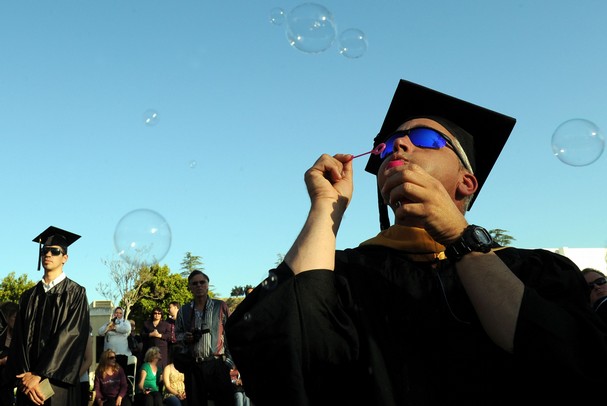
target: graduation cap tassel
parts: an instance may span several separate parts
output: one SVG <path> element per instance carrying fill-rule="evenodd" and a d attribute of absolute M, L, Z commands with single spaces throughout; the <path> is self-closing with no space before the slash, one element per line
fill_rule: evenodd
<path fill-rule="evenodd" d="M 381 194 L 381 192 L 378 186 L 378 204 L 379 208 L 380 226 L 380 230 L 385 230 L 389 228 L 390 226 L 390 221 L 389 219 L 387 206 L 383 203 L 383 198 Z"/>
<path fill-rule="evenodd" d="M 42 239 L 39 239 L 39 246 L 38 263 L 37 270 L 40 271 L 41 265 L 42 247 Z"/>

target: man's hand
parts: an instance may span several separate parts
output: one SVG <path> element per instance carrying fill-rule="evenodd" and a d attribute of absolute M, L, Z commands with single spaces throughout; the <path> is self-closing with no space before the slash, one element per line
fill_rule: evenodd
<path fill-rule="evenodd" d="M 45 399 L 42 394 L 40 390 L 39 384 L 42 378 L 29 372 L 25 372 L 16 376 L 20 380 L 19 384 L 19 388 L 34 404 L 39 405 L 44 404 Z"/>

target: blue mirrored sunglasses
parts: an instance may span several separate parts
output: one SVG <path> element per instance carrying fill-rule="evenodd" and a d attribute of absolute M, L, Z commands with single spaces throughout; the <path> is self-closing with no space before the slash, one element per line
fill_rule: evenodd
<path fill-rule="evenodd" d="M 438 149 L 448 146 L 454 151 L 464 166 L 469 169 L 466 162 L 454 146 L 451 140 L 445 135 L 434 129 L 426 127 L 416 127 L 407 130 L 395 131 L 385 142 L 385 149 L 380 153 L 380 158 L 383 159 L 394 152 L 394 145 L 397 139 L 406 136 L 408 136 L 412 144 L 419 148 Z"/>

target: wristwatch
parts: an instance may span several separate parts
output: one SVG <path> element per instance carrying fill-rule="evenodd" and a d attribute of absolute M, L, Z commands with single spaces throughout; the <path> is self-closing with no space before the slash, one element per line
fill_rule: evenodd
<path fill-rule="evenodd" d="M 464 231 L 460 239 L 448 246 L 445 251 L 447 258 L 455 262 L 459 261 L 463 256 L 471 252 L 479 252 L 486 253 L 490 251 L 493 244 L 493 238 L 485 228 L 475 225 L 469 225 Z"/>

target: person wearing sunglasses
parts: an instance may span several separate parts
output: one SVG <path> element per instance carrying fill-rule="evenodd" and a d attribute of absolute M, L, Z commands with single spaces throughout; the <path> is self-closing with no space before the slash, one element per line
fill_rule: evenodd
<path fill-rule="evenodd" d="M 546 250 L 528 250 L 498 246 L 485 228 L 469 223 L 465 215 L 474 204 L 514 127 L 516 119 L 401 79 L 375 142 L 365 170 L 376 176 L 380 232 L 351 249 L 337 249 L 337 234 L 353 195 L 356 162 L 352 154 L 322 155 L 304 175 L 311 205 L 303 227 L 281 263 L 235 308 L 226 325 L 228 342 L 248 394 L 254 405 L 493 405 L 514 405 L 524 401 L 536 404 L 563 404 L 563 399 L 573 399 L 584 405 L 596 395 L 584 390 L 589 385 L 604 385 L 607 375 L 603 367 L 607 353 L 606 333 L 587 304 L 587 287 L 578 267 L 567 258 Z M 523 197 L 501 185 L 505 199 Z M 508 222 L 495 209 L 495 222 Z"/>
<path fill-rule="evenodd" d="M 94 404 L 97 406 L 129 406 L 133 403 L 128 394 L 128 384 L 125 371 L 117 362 L 116 354 L 113 350 L 109 349 L 102 352 L 99 362 L 95 371 L 94 386 L 95 395 Z"/>
<path fill-rule="evenodd" d="M 163 320 L 163 313 L 161 307 L 155 307 L 152 312 L 149 320 L 145 320 L 141 331 L 141 335 L 143 342 L 143 348 L 144 354 L 150 347 L 158 347 L 162 356 L 158 363 L 159 366 L 162 370 L 168 363 L 168 346 L 171 336 L 171 326 L 167 321 Z"/>
<path fill-rule="evenodd" d="M 229 315 L 227 303 L 222 300 L 209 297 L 209 284 L 210 280 L 207 274 L 199 270 L 193 270 L 188 277 L 188 287 L 194 299 L 180 307 L 175 324 L 175 330 L 177 342 L 182 351 L 173 354 L 173 363 L 177 370 L 184 373 L 184 380 L 186 397 L 188 405 L 207 406 L 209 399 L 213 400 L 215 406 L 234 406 L 234 396 L 230 376 L 230 371 L 234 364 L 232 360 L 225 333 L 225 326 Z"/>
<path fill-rule="evenodd" d="M 590 294 L 589 296 L 590 302 L 594 310 L 601 318 L 607 324 L 607 277 L 600 271 L 593 268 L 583 268 L 582 273 L 590 290 Z"/>
<path fill-rule="evenodd" d="M 89 307 L 85 288 L 74 281 L 63 272 L 68 259 L 68 247 L 80 238 L 80 236 L 52 225 L 32 240 L 38 245 L 38 269 L 43 268 L 44 272 L 42 280 L 22 294 L 19 300 L 19 311 L 16 318 L 11 346 L 9 364 L 17 381 L 17 405 L 37 405 L 44 404 L 77 405 L 80 401 L 80 368 L 83 362 L 89 334 Z"/>

